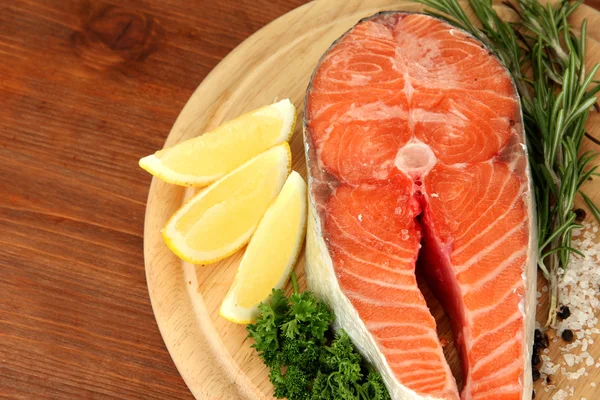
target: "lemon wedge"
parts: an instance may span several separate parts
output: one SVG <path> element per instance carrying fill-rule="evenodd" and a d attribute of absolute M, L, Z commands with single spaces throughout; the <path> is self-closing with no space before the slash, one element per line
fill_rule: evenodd
<path fill-rule="evenodd" d="M 166 244 L 178 257 L 195 264 L 206 264 L 213 263 L 229 256 L 248 242 L 268 207 L 278 195 L 286 180 L 291 168 L 291 152 L 288 143 L 284 142 L 253 158 L 194 196 L 172 216 L 162 232 Z"/>
<path fill-rule="evenodd" d="M 285 284 L 297 259 L 301 249 L 306 229 L 307 205 L 307 192 L 306 185 L 302 177 L 295 170 L 290 175 L 276 199 L 266 212 L 250 242 L 242 259 L 233 284 L 223 301 L 220 311 L 221 316 L 233 322 L 244 324 L 253 322 L 259 313 L 258 304 L 268 298 L 273 288 L 282 288 Z"/>
<path fill-rule="evenodd" d="M 214 129 L 198 137 L 187 140 L 169 148 L 161 150 L 139 160 L 139 166 L 151 174 L 169 183 L 185 186 L 205 186 L 219 179 L 240 165 L 268 149 L 289 140 L 293 132 L 296 118 L 296 110 L 289 98 L 247 113 Z"/>

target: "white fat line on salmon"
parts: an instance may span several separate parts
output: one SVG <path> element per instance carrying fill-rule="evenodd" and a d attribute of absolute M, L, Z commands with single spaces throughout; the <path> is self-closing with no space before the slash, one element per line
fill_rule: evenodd
<path fill-rule="evenodd" d="M 407 104 L 409 109 L 407 122 L 410 130 L 414 137 L 414 128 L 415 124 L 413 111 L 411 109 L 412 101 L 412 97 L 415 91 L 413 86 L 411 80 L 410 76 L 406 67 L 406 64 L 402 58 L 398 51 L 396 51 L 396 58 L 400 60 L 405 66 L 404 79 L 404 86 L 402 90 L 405 94 L 407 99 Z"/>
<path fill-rule="evenodd" d="M 399 303 L 394 301 L 388 302 L 383 302 L 372 299 L 355 292 L 346 289 L 345 293 L 348 298 L 364 303 L 374 305 L 387 307 L 391 308 L 410 309 L 414 309 L 422 311 L 426 311 L 425 316 L 430 317 L 433 321 L 433 317 L 429 313 L 428 308 L 424 304 L 424 300 L 422 305 L 413 303 L 409 304 L 405 303 Z"/>
<path fill-rule="evenodd" d="M 497 196 L 488 203 L 490 205 L 484 210 L 482 210 L 476 218 L 471 218 L 472 214 L 478 211 L 479 205 L 485 201 L 487 196 L 490 191 L 492 178 L 487 181 L 483 195 L 478 198 L 475 205 L 471 207 L 469 212 L 464 218 L 472 223 L 465 228 L 461 230 L 461 234 L 456 236 L 455 241 L 462 239 L 473 227 L 475 227 L 480 218 L 494 205 L 499 198 L 501 193 L 506 185 L 508 180 L 505 180 L 501 188 L 498 192 Z M 495 165 L 491 162 L 491 172 L 490 176 L 493 177 L 494 175 Z"/>
<path fill-rule="evenodd" d="M 480 137 L 483 137 L 486 145 L 490 139 L 495 139 L 496 147 L 499 148 L 504 147 L 500 145 L 502 144 L 500 135 L 490 135 L 489 133 L 495 131 L 494 126 L 491 125 L 489 120 L 479 120 L 477 125 L 473 126 L 472 124 L 471 126 L 473 129 L 481 133 Z M 485 145 L 481 147 L 482 150 L 488 147 Z"/>
<path fill-rule="evenodd" d="M 516 360 L 505 366 L 482 378 L 478 379 L 476 383 L 474 384 L 471 383 L 471 379 L 467 378 L 466 386 L 472 387 L 471 389 L 472 393 L 482 386 L 491 381 L 493 381 L 506 375 L 513 371 L 524 367 L 523 366 L 524 360 L 517 358 Z M 491 390 L 484 392 L 487 393 L 498 388 L 492 388 Z"/>
<path fill-rule="evenodd" d="M 369 331 L 373 332 L 384 329 L 392 327 L 392 328 L 399 327 L 408 327 L 422 329 L 428 331 L 432 330 L 426 327 L 421 324 L 406 322 L 367 322 L 365 325 Z"/>
<path fill-rule="evenodd" d="M 520 200 L 522 201 L 522 196 L 524 189 L 522 184 L 521 188 L 507 209 L 499 216 L 489 225 L 484 229 L 480 231 L 477 235 L 471 238 L 468 242 L 463 244 L 455 249 L 453 249 L 452 255 L 457 256 L 467 249 L 474 242 L 479 239 L 493 229 L 495 226 L 497 224 L 506 217 L 511 215 L 511 213 Z"/>
<path fill-rule="evenodd" d="M 394 341 L 394 342 L 399 341 L 408 341 L 415 340 L 420 338 L 429 339 L 433 339 L 438 340 L 438 336 L 434 332 L 433 330 L 428 330 L 424 333 L 419 335 L 405 335 L 403 334 L 391 337 L 387 337 L 383 338 L 377 337 L 377 340 L 381 342 Z"/>
<path fill-rule="evenodd" d="M 461 53 L 465 57 L 456 57 L 456 60 L 444 64 L 445 67 L 452 67 L 456 68 L 456 66 L 463 64 L 467 64 L 474 70 L 481 66 L 473 64 L 473 55 L 469 53 L 463 49 L 453 49 L 455 53 Z M 450 42 L 450 40 L 444 40 L 441 42 Z M 457 79 L 456 82 L 464 82 Z M 440 69 L 435 69 L 438 71 Z"/>
<path fill-rule="evenodd" d="M 379 347 L 384 354 L 389 355 L 397 355 L 406 354 L 413 355 L 420 358 L 425 354 L 432 354 L 439 357 L 443 357 L 441 352 L 438 347 L 433 347 L 425 346 L 417 348 L 399 349 L 390 348 L 379 344 L 378 348 Z"/>
<path fill-rule="evenodd" d="M 424 375 L 426 376 L 420 375 L 422 376 L 416 376 L 412 379 L 403 377 L 402 384 L 406 386 L 414 387 L 414 385 L 431 384 L 436 383 L 434 384 L 444 383 L 445 381 L 443 375 Z"/>
<path fill-rule="evenodd" d="M 471 245 L 478 241 L 484 238 L 486 234 L 493 230 L 500 222 L 506 218 L 510 218 L 513 211 L 518 211 L 520 204 L 518 204 L 518 200 L 523 200 L 521 196 L 523 193 L 522 190 L 516 198 L 515 198 L 510 206 L 510 209 L 506 210 L 503 214 L 497 217 L 488 227 L 481 231 L 475 236 L 471 238 L 468 242 L 463 244 L 452 250 L 452 257 L 457 257 L 465 251 L 470 250 Z M 453 242 L 456 243 L 456 240 Z"/>
<path fill-rule="evenodd" d="M 325 96 L 351 96 L 355 91 L 347 89 L 331 90 L 324 90 L 324 89 L 319 92 Z M 334 103 L 324 106 L 319 109 L 319 114 L 311 114 L 310 118 L 313 122 L 318 120 L 322 112 L 321 110 L 326 110 L 337 105 L 341 103 L 349 103 L 346 101 Z M 379 88 L 374 88 L 373 92 L 377 94 L 380 99 L 384 96 L 389 95 L 389 91 Z M 345 82 L 343 81 L 335 80 L 338 82 Z M 396 82 L 395 80 L 390 82 Z"/>
<path fill-rule="evenodd" d="M 406 76 L 408 69 L 406 64 L 402 58 L 400 51 L 399 53 L 399 48 L 395 47 L 394 50 L 394 56 L 390 57 L 392 68 L 394 71 L 398 73 L 398 76 L 402 76 L 406 86 Z M 402 71 L 402 75 L 400 75 L 401 70 Z M 400 68 L 403 67 L 405 68 Z M 403 90 L 404 92 L 404 87 Z"/>
<path fill-rule="evenodd" d="M 355 273 L 348 269 L 342 268 L 342 272 L 365 282 L 380 286 L 385 287 L 403 290 L 405 291 L 420 292 L 416 285 L 409 285 L 397 284 L 389 283 L 378 280 L 365 277 Z"/>
<path fill-rule="evenodd" d="M 324 129 L 324 133 L 315 143 L 315 149 L 317 157 L 318 162 L 321 163 L 321 150 L 320 148 L 321 144 L 326 143 L 329 139 L 334 128 L 333 126 L 328 126 L 328 127 Z"/>
<path fill-rule="evenodd" d="M 381 101 L 357 106 L 351 105 L 349 109 L 340 116 L 336 122 L 345 123 L 356 121 L 371 121 L 388 120 L 392 118 L 407 119 L 412 132 L 414 132 L 414 123 L 444 123 L 459 127 L 465 125 L 463 122 L 469 119 L 455 107 L 450 108 L 449 113 L 442 113 L 429 111 L 421 108 L 409 108 L 408 112 L 399 106 L 390 106 Z"/>
<path fill-rule="evenodd" d="M 497 395 L 513 393 L 521 395 L 522 391 L 522 387 L 518 384 L 511 384 L 509 385 L 504 385 L 496 388 L 492 388 L 486 391 L 482 392 L 478 392 L 474 395 L 478 396 L 485 395 L 490 399 L 490 395 Z"/>
<path fill-rule="evenodd" d="M 467 85 L 472 85 L 473 81 L 472 76 L 478 76 L 479 83 L 486 81 L 494 77 L 482 77 L 485 73 L 489 73 L 489 70 L 495 66 L 488 61 L 480 61 L 477 65 L 476 63 L 477 59 L 471 54 L 462 49 L 456 51 L 466 55 L 463 59 L 458 59 L 454 62 L 449 63 L 444 65 L 450 66 L 458 70 L 468 68 L 471 73 L 463 77 L 457 76 L 453 76 L 453 82 L 460 83 L 467 83 Z"/>
<path fill-rule="evenodd" d="M 354 68 L 359 67 L 363 67 L 365 66 L 370 67 L 374 67 L 370 70 L 366 70 L 364 67 L 360 72 L 360 73 L 368 75 L 375 75 L 383 71 L 385 71 L 384 70 L 381 65 L 378 64 L 374 62 L 369 63 L 365 62 L 358 62 L 350 64 L 352 65 L 350 66 Z M 374 57 L 374 59 L 378 58 L 379 57 Z M 381 57 L 385 57 L 383 56 L 378 56 Z"/>
<path fill-rule="evenodd" d="M 447 381 L 442 379 L 437 382 L 427 383 L 422 385 L 420 384 L 410 383 L 410 385 L 415 392 L 420 393 L 427 393 L 431 391 L 437 391 L 448 390 Z"/>
<path fill-rule="evenodd" d="M 464 127 L 464 122 L 462 121 L 468 121 L 468 118 L 455 107 L 454 104 L 457 104 L 453 101 L 452 100 L 452 104 L 449 110 L 451 114 L 452 114 L 458 117 L 462 120 L 461 122 Z"/>
<path fill-rule="evenodd" d="M 376 44 L 381 46 L 373 46 L 375 41 L 364 41 L 356 43 L 361 47 L 368 47 L 372 50 L 378 51 L 378 54 L 371 54 L 372 59 L 376 59 L 382 64 L 386 64 L 385 67 L 384 72 L 391 67 L 393 70 L 393 58 L 389 54 L 395 51 L 394 45 L 386 43 L 378 42 Z M 349 59 L 349 63 L 355 65 L 353 59 Z M 359 71 L 360 73 L 364 73 L 364 71 Z M 389 82 L 388 80 L 383 83 Z"/>
<path fill-rule="evenodd" d="M 480 289 L 487 283 L 498 276 L 504 269 L 513 262 L 520 257 L 526 256 L 528 252 L 527 247 L 522 249 L 518 250 L 509 255 L 510 256 L 501 262 L 494 270 L 487 274 L 484 278 L 480 279 L 473 283 L 469 284 L 460 284 L 461 290 L 465 295 L 473 291 L 476 291 Z"/>
<path fill-rule="evenodd" d="M 519 287 L 525 289 L 525 285 L 521 279 L 514 284 L 510 288 L 510 289 L 503 294 L 502 298 L 499 299 L 498 302 L 486 307 L 471 311 L 467 313 L 468 317 L 467 318 L 471 326 L 475 325 L 475 322 L 481 319 L 486 320 L 487 315 L 492 314 L 496 308 L 502 305 L 512 295 L 517 294 L 517 290 Z M 524 296 L 519 294 L 519 298 L 522 300 Z"/>
<path fill-rule="evenodd" d="M 476 98 L 470 98 L 468 102 L 470 106 L 469 109 L 474 106 L 477 106 L 483 108 L 482 112 L 486 110 L 493 114 L 495 117 L 488 120 L 493 121 L 499 119 L 504 119 L 507 121 L 511 120 L 506 115 L 498 113 L 498 109 L 492 108 L 487 104 L 480 98 L 474 97 Z M 514 107 L 518 107 L 518 105 L 514 100 L 510 103 Z M 465 90 L 466 93 L 472 92 L 469 90 Z"/>
<path fill-rule="evenodd" d="M 389 42 L 391 38 L 381 37 L 377 37 L 369 36 L 371 37 L 356 40 L 355 42 L 358 46 L 355 47 L 363 48 L 365 44 L 368 45 L 371 50 L 376 50 L 391 51 L 395 50 L 395 45 Z M 380 45 L 379 47 L 373 46 L 373 43 Z"/>
<path fill-rule="evenodd" d="M 415 370 L 419 367 L 421 371 L 435 371 L 439 368 L 432 368 L 431 360 L 408 359 L 409 360 L 404 360 L 400 362 L 389 362 L 390 367 L 403 367 L 407 366 L 411 367 L 411 370 Z"/>
<path fill-rule="evenodd" d="M 404 253 L 407 252 L 412 253 L 396 243 L 384 240 L 370 231 L 365 228 L 364 224 L 361 223 L 364 217 L 363 214 L 360 214 L 356 217 L 348 212 L 347 209 L 344 209 L 345 216 L 346 214 L 354 224 L 357 229 L 363 232 L 368 236 L 380 242 L 390 246 L 399 250 Z M 337 218 L 333 214 L 331 217 L 334 221 L 336 225 L 340 230 L 346 234 L 348 233 L 341 228 Z M 354 201 L 354 191 L 351 196 Z"/>
<path fill-rule="evenodd" d="M 465 116 L 459 113 L 457 109 L 455 114 L 451 111 L 442 113 L 429 111 L 421 108 L 409 108 L 409 125 L 414 135 L 414 123 L 441 123 L 457 127 L 464 127 L 466 118 Z M 449 101 L 455 104 L 459 104 L 452 101 Z"/>
<path fill-rule="evenodd" d="M 509 325 L 519 320 L 519 319 L 523 319 L 523 315 L 520 310 L 516 310 L 513 314 L 506 319 L 504 323 L 503 323 L 491 330 L 485 332 L 484 334 L 480 335 L 476 338 L 472 339 L 471 345 L 469 346 L 471 349 L 474 348 L 479 341 L 487 339 L 489 336 L 493 336 L 497 332 L 505 328 Z"/>
<path fill-rule="evenodd" d="M 328 74 L 326 76 L 330 81 L 342 84 L 349 86 L 364 86 L 372 80 L 372 77 L 368 76 L 360 75 L 356 73 L 350 72 L 348 75 L 348 69 L 342 71 L 345 72 L 344 77 L 347 78 L 350 74 L 350 80 L 345 79 L 345 80 L 338 79 Z M 335 60 L 337 64 L 340 61 Z"/>
<path fill-rule="evenodd" d="M 432 84 L 427 85 L 428 89 L 433 90 L 446 91 L 446 90 L 464 93 L 464 95 L 468 95 L 473 92 L 492 95 L 501 100 L 511 101 L 510 102 L 516 105 L 516 100 L 508 96 L 504 96 L 497 93 L 488 89 L 478 88 L 469 88 L 457 86 L 437 86 L 432 83 L 439 83 L 439 80 L 431 80 Z M 491 111 L 498 116 L 502 116 L 494 109 L 490 107 L 478 98 L 472 98 L 469 100 L 475 101 L 483 107 Z"/>
<path fill-rule="evenodd" d="M 523 360 L 517 359 L 512 362 L 506 365 L 502 368 L 493 372 L 493 373 L 486 376 L 480 379 L 476 383 L 472 385 L 474 391 L 490 382 L 495 380 L 500 377 L 504 376 L 514 370 L 519 369 L 523 367 Z"/>
<path fill-rule="evenodd" d="M 387 120 L 391 118 L 397 118 L 406 119 L 408 112 L 399 106 L 390 106 L 381 101 L 364 104 L 359 106 L 355 106 L 354 103 L 349 106 L 351 107 L 338 118 L 338 122 L 367 121 Z"/>
<path fill-rule="evenodd" d="M 419 377 L 423 375 L 423 370 L 416 368 L 415 369 L 411 369 L 406 371 L 404 371 L 397 373 L 398 378 L 402 378 L 400 380 L 404 383 L 404 379 L 414 377 L 416 376 Z M 433 374 L 434 371 L 442 372 L 445 370 L 444 369 L 441 365 L 438 367 L 427 370 L 429 374 Z"/>
<path fill-rule="evenodd" d="M 404 86 L 402 90 L 405 94 L 407 99 L 407 102 L 410 109 L 410 107 L 412 102 L 412 98 L 415 91 L 411 78 L 408 72 L 408 70 L 405 70 L 403 74 L 404 84 Z M 399 57 L 403 64 L 405 64 L 401 56 Z M 411 128 L 412 130 L 412 126 L 411 124 Z M 410 126 L 410 121 L 409 124 Z"/>
<path fill-rule="evenodd" d="M 518 107 L 518 103 L 514 99 L 510 99 L 496 94 L 497 100 L 506 102 L 509 101 L 509 105 L 505 103 L 503 108 L 502 104 L 495 106 L 498 108 L 493 108 L 483 100 L 491 101 L 480 95 L 489 95 L 489 92 L 483 91 L 474 91 L 481 96 L 473 95 L 473 90 L 469 90 L 465 89 L 463 94 L 471 96 L 468 101 L 465 102 L 470 105 L 469 109 L 474 106 L 480 107 L 482 108 L 481 113 L 485 114 L 485 111 L 487 111 L 494 115 L 494 118 L 490 118 L 490 120 L 501 118 L 506 118 L 508 121 L 509 119 L 506 114 L 498 112 L 508 106 L 516 108 Z M 456 92 L 461 92 L 461 90 L 457 89 Z"/>
<path fill-rule="evenodd" d="M 510 97 L 501 95 L 495 92 L 485 89 L 474 89 L 456 88 L 456 91 L 474 92 L 485 94 L 493 95 L 501 100 L 508 101 L 516 107 L 518 104 L 515 99 Z M 498 117 L 506 117 L 505 115 L 499 114 L 497 109 L 491 108 L 488 104 L 484 103 L 481 99 L 475 98 L 478 104 L 492 112 Z"/>
<path fill-rule="evenodd" d="M 401 26 L 403 30 L 398 33 L 403 35 L 409 32 L 415 36 L 424 38 L 428 37 L 433 34 L 446 31 L 445 27 L 434 24 L 429 18 L 422 18 L 426 16 L 416 15 L 413 19 L 409 21 L 404 20 Z M 421 34 L 420 36 L 417 34 Z"/>
<path fill-rule="evenodd" d="M 410 270 L 399 268 L 394 268 L 381 264 L 376 263 L 362 259 L 352 254 L 347 251 L 342 247 L 332 242 L 329 242 L 328 245 L 332 247 L 349 258 L 353 260 L 366 265 L 370 265 L 380 269 L 400 275 L 407 276 L 414 276 L 414 272 L 411 268 Z M 415 259 L 401 259 L 404 263 L 415 262 Z"/>
<path fill-rule="evenodd" d="M 510 338 L 509 338 L 483 357 L 475 361 L 471 370 L 473 374 L 478 371 L 487 363 L 492 361 L 512 347 L 516 343 L 522 345 L 523 335 L 520 330 L 517 334 Z"/>
<path fill-rule="evenodd" d="M 509 289 L 505 291 L 500 299 L 495 303 L 489 306 L 484 307 L 474 310 L 470 311 L 470 315 L 473 317 L 479 316 L 481 314 L 489 313 L 495 309 L 499 306 L 502 305 L 505 300 L 510 296 L 517 293 L 518 288 L 524 288 L 524 282 L 519 278 Z"/>
<path fill-rule="evenodd" d="M 313 112 L 311 116 L 310 117 L 313 121 L 317 121 L 323 113 L 330 109 L 330 108 L 334 106 L 334 104 L 329 104 L 322 106 L 317 110 L 313 110 Z"/>
<path fill-rule="evenodd" d="M 355 236 L 350 234 L 344 229 L 340 225 L 335 216 L 331 215 L 328 220 L 333 222 L 334 224 L 347 238 L 363 247 L 367 247 Z M 367 231 L 365 231 L 369 236 L 379 241 L 380 242 L 390 246 L 391 248 L 395 248 L 404 252 L 407 252 L 407 250 L 394 243 L 382 240 L 376 236 Z M 368 247 L 369 249 L 385 255 L 386 257 L 400 261 L 406 260 L 399 257 L 376 249 L 372 247 Z M 360 224 L 357 224 L 360 228 L 364 230 Z"/>
<path fill-rule="evenodd" d="M 443 380 L 438 383 L 433 383 L 425 385 L 418 387 L 416 391 L 419 392 L 428 392 L 432 390 L 445 388 L 448 387 L 444 384 L 447 382 Z"/>
<path fill-rule="evenodd" d="M 435 338 L 430 335 L 424 335 L 422 336 L 412 336 L 405 339 L 406 340 L 400 339 L 391 340 L 389 339 L 376 339 L 381 348 L 394 349 L 394 344 L 405 344 L 408 342 L 414 341 L 424 345 L 420 348 L 411 348 L 406 351 L 414 351 L 416 352 L 422 348 L 430 348 L 430 346 L 424 346 L 430 344 L 436 349 L 439 345 L 439 340 L 437 337 Z"/>
<path fill-rule="evenodd" d="M 474 41 L 464 40 L 464 38 L 457 37 L 452 33 L 450 34 L 454 37 L 452 38 L 437 39 L 439 43 L 455 43 L 460 45 L 460 47 L 453 47 L 449 46 L 444 49 L 447 50 L 462 50 L 464 46 L 469 46 L 474 48 L 478 51 L 487 53 L 487 50 L 483 49 L 479 43 Z M 485 61 L 488 61 L 488 58 L 484 58 Z"/>
<path fill-rule="evenodd" d="M 480 261 L 483 257 L 491 252 L 495 249 L 506 239 L 516 233 L 525 226 L 528 221 L 527 214 L 525 216 L 520 222 L 520 223 L 507 232 L 501 237 L 494 242 L 475 254 L 465 263 L 455 268 L 455 272 L 458 274 L 466 271 L 474 264 Z"/>

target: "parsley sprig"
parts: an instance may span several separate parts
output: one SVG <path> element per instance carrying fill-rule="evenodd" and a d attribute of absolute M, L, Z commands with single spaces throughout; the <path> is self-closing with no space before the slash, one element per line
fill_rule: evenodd
<path fill-rule="evenodd" d="M 269 370 L 269 377 L 275 389 L 274 393 L 276 397 L 294 400 L 389 400 L 390 397 L 380 375 L 367 366 L 354 346 L 346 332 L 341 331 L 333 335 L 330 329 L 334 316 L 325 304 L 316 298 L 312 291 L 299 292 L 296 277 L 292 273 L 292 284 L 295 292 L 287 298 L 283 290 L 274 289 L 269 300 L 259 306 L 260 314 L 255 324 L 248 325 L 249 336 L 255 341 L 254 347 Z M 332 342 L 327 343 L 330 336 L 334 336 Z"/>

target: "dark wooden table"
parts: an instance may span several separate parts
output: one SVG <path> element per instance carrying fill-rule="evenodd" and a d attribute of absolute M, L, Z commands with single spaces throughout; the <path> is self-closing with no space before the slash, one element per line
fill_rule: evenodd
<path fill-rule="evenodd" d="M 188 399 L 192 398 L 168 355 L 154 320 L 145 282 L 142 245 L 145 203 L 151 177 L 137 167 L 137 160 L 161 147 L 181 108 L 198 84 L 223 57 L 249 35 L 278 16 L 306 2 L 302 0 L 89 0 L 14 0 L 0 3 L 0 399 Z M 600 0 L 587 1 L 600 9 Z"/>

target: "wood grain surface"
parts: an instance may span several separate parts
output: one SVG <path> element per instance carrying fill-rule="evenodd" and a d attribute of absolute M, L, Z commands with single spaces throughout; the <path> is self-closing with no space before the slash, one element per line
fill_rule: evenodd
<path fill-rule="evenodd" d="M 172 362 L 159 333 L 149 301 L 143 264 L 142 237 L 146 201 L 150 177 L 137 167 L 137 160 L 161 147 L 182 107 L 200 82 L 225 55 L 264 24 L 306 2 L 302 0 L 129 0 L 18 0 L 0 2 L 0 399 L 189 399 L 193 398 Z M 600 8 L 600 0 L 585 2 Z"/>

